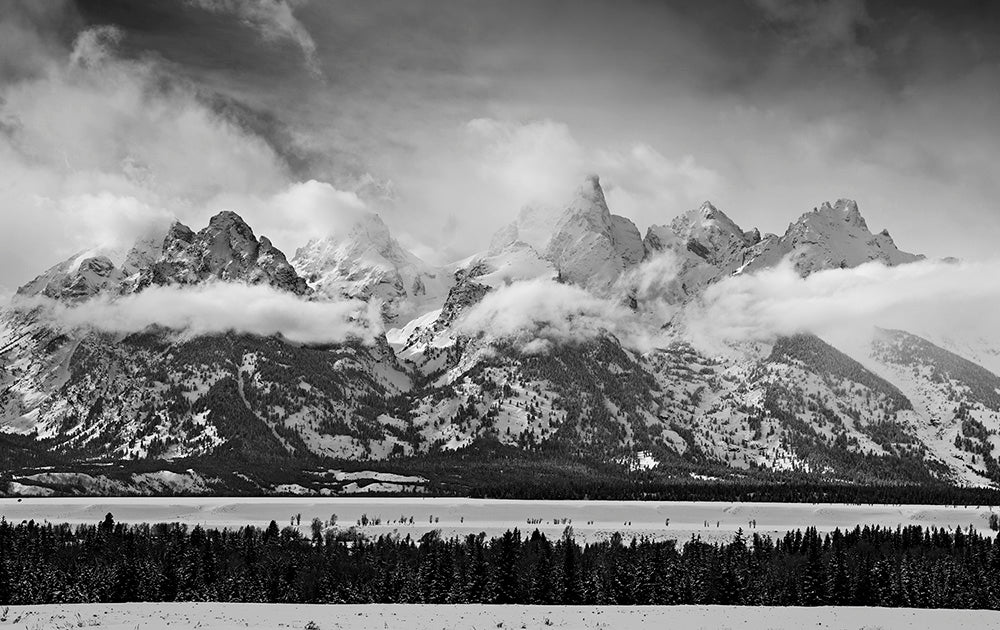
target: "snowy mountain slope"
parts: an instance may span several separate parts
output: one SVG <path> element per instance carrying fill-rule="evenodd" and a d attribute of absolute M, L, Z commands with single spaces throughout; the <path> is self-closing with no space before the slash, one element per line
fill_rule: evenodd
<path fill-rule="evenodd" d="M 657 384 L 645 367 L 645 359 L 621 347 L 614 339 L 605 337 L 590 342 L 569 344 L 552 353 L 524 354 L 510 344 L 493 345 L 490 349 L 444 373 L 427 391 L 415 398 L 414 423 L 421 427 L 431 448 L 457 448 L 484 437 L 531 451 L 542 447 L 578 453 L 583 452 L 610 458 L 619 458 L 650 449 L 659 427 L 656 398 Z"/>
<path fill-rule="evenodd" d="M 298 347 L 275 338 L 233 335 L 206 336 L 184 340 L 162 330 L 124 337 L 73 330 L 60 330 L 28 321 L 12 322 L 5 318 L 0 340 L 4 344 L 0 362 L 0 421 L 3 431 L 37 436 L 57 451 L 77 455 L 124 458 L 173 457 L 223 453 L 250 454 L 277 457 L 315 453 L 339 457 L 386 456 L 399 441 L 376 419 L 388 413 L 390 401 L 410 388 L 410 380 L 386 345 L 351 343 L 325 348 Z"/>
<path fill-rule="evenodd" d="M 847 476 L 880 474 L 908 480 L 949 477 L 970 481 L 956 465 L 916 436 L 919 414 L 898 388 L 826 344 L 801 340 L 785 341 L 785 350 L 757 361 L 731 360 L 718 363 L 688 350 L 674 358 L 663 387 L 667 397 L 660 401 L 659 423 L 654 423 L 641 446 L 668 459 L 671 453 L 721 462 L 738 468 L 751 465 L 767 468 L 834 472 Z M 646 259 L 668 249 L 682 260 L 680 301 L 696 297 L 705 286 L 726 276 L 744 271 L 763 244 L 757 231 L 743 231 L 721 211 L 707 204 L 647 233 L 644 245 Z M 490 257 L 484 256 L 467 263 L 464 288 L 451 297 L 450 306 L 432 317 L 439 351 L 431 371 L 441 374 L 436 383 L 462 382 L 469 388 L 468 376 L 494 356 L 485 349 L 456 338 L 449 329 L 455 311 L 478 301 L 485 291 L 498 286 L 490 270 L 504 265 L 479 264 Z M 866 226 L 853 204 L 841 203 L 814 214 L 843 212 L 845 221 L 822 224 L 821 248 L 797 248 L 800 271 L 806 273 L 831 266 L 834 257 L 847 266 L 873 260 L 899 265 L 919 257 L 893 253 L 883 238 L 857 239 Z M 520 251 L 523 260 L 533 260 L 534 248 L 515 240 L 502 247 L 498 244 L 521 233 L 514 227 L 498 234 L 489 253 L 495 256 Z M 567 225 L 600 224 L 601 213 L 573 213 L 572 208 L 552 228 L 554 234 Z M 816 233 L 817 217 L 808 215 L 790 228 L 787 242 L 795 244 L 798 233 Z M 539 213 L 527 215 L 534 218 L 529 237 L 547 254 L 552 235 L 546 240 Z M 523 273 L 507 273 L 504 282 L 527 279 L 547 270 L 522 264 Z M 662 360 L 662 351 L 643 361 L 643 370 L 661 378 L 649 364 Z M 788 345 L 809 350 L 804 356 L 793 356 Z M 548 392 L 544 383 L 533 384 L 536 393 Z M 443 422 L 448 414 L 437 414 L 435 422 Z M 847 372 L 830 367 L 850 364 Z M 455 412 L 455 403 L 439 402 Z M 647 403 L 646 410 L 658 408 L 655 403 Z M 455 431 L 446 422 L 439 428 Z M 473 438 L 466 433 L 460 444 Z"/>
<path fill-rule="evenodd" d="M 994 454 L 1000 445 L 1000 377 L 971 361 L 937 346 L 918 336 L 899 330 L 878 330 L 874 336 L 866 359 L 875 371 L 896 383 L 914 403 L 918 413 L 913 431 L 968 483 L 983 483 L 990 479 L 998 481 L 1000 473 Z"/>
<path fill-rule="evenodd" d="M 351 342 L 320 348 L 301 347 L 277 338 L 227 334 L 189 338 L 161 328 L 134 335 L 105 334 L 52 322 L 32 304 L 0 313 L 0 425 L 3 431 L 35 436 L 51 449 L 75 457 L 153 458 L 228 453 L 276 458 L 317 454 L 340 457 L 385 457 L 393 450 L 407 452 L 392 432 L 388 401 L 411 388 L 411 380 L 381 336 L 372 343 Z M 258 238 L 236 213 L 220 212 L 197 234 L 179 222 L 172 225 L 160 244 L 146 238 L 119 257 L 121 268 L 109 261 L 108 281 L 95 290 L 112 296 L 141 291 L 152 285 L 232 282 L 269 285 L 301 296 L 309 291 L 305 282 L 266 237 Z M 76 270 L 68 263 L 22 290 L 22 296 L 36 290 L 58 299 L 79 301 L 86 296 L 73 290 L 87 278 L 87 261 L 103 259 L 85 258 Z M 76 280 L 53 283 L 59 277 Z M 385 415 L 386 427 L 376 420 Z"/>
<path fill-rule="evenodd" d="M 954 327 L 948 330 L 920 328 L 909 331 L 941 348 L 983 367 L 994 374 L 1000 374 L 1000 340 L 980 331 L 958 327 Z"/>
<path fill-rule="evenodd" d="M 840 478 L 924 481 L 950 474 L 933 451 L 922 444 L 910 428 L 914 421 L 913 405 L 897 387 L 815 336 L 801 335 L 779 339 L 769 353 L 757 359 L 708 358 L 682 343 L 662 350 L 650 358 L 665 394 L 661 416 L 669 420 L 671 428 L 685 439 L 688 452 L 736 468 L 758 468 L 832 474 Z"/>
<path fill-rule="evenodd" d="M 454 365 L 457 361 L 454 346 L 458 337 L 452 329 L 459 317 L 491 291 L 518 281 L 538 279 L 555 279 L 558 273 L 553 264 L 541 257 L 533 247 L 521 241 L 515 241 L 459 262 L 453 274 L 454 283 L 438 308 L 412 320 L 402 327 L 388 330 L 387 336 L 400 358 L 408 362 L 423 374 L 430 374 Z"/>

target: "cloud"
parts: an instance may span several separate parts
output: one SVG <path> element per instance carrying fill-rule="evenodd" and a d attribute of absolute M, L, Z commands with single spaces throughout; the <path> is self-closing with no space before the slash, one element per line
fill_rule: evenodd
<path fill-rule="evenodd" d="M 670 252 L 650 259 L 622 275 L 608 296 L 597 296 L 580 287 L 540 279 L 516 282 L 490 293 L 459 320 L 456 330 L 469 336 L 511 340 L 527 352 L 544 352 L 561 343 L 591 340 L 605 334 L 614 336 L 625 346 L 643 353 L 680 338 L 711 354 L 753 351 L 755 345 L 772 343 L 777 337 L 809 332 L 834 341 L 840 348 L 860 349 L 875 327 L 904 329 L 933 339 L 990 340 L 1000 349 L 1000 340 L 988 315 L 1000 311 L 1000 260 L 973 262 L 927 260 L 891 267 L 875 262 L 848 269 L 830 269 L 802 278 L 787 259 L 773 268 L 754 273 L 729 277 L 708 287 L 700 298 L 683 305 L 684 294 L 677 286 L 679 262 Z"/>
<path fill-rule="evenodd" d="M 232 208 L 242 216 L 258 235 L 265 235 L 290 258 L 297 249 L 313 238 L 341 233 L 355 224 L 360 217 L 372 211 L 368 204 L 354 191 L 342 190 L 327 182 L 310 180 L 305 182 L 292 182 L 272 194 L 223 193 L 213 198 L 208 205 L 218 208 Z"/>
<path fill-rule="evenodd" d="M 101 25 L 82 31 L 77 37 L 69 59 L 71 67 L 92 67 L 99 66 L 114 57 L 115 51 L 124 37 L 124 33 L 118 28 L 112 25 Z"/>
<path fill-rule="evenodd" d="M 307 343 L 334 343 L 352 339 L 370 340 L 374 331 L 380 330 L 378 305 L 352 300 L 328 301 L 312 301 L 263 285 L 252 286 L 234 283 L 209 283 L 204 285 L 152 287 L 138 293 L 120 297 L 99 296 L 78 304 L 68 304 L 46 298 L 15 298 L 15 308 L 41 308 L 42 317 L 63 327 L 85 328 L 114 333 L 136 333 L 154 327 L 163 327 L 191 336 L 236 332 L 267 336 L 279 334 L 294 342 Z"/>
<path fill-rule="evenodd" d="M 601 174 L 609 205 L 615 213 L 623 215 L 643 223 L 663 222 L 674 211 L 695 206 L 718 195 L 724 186 L 724 178 L 717 172 L 700 164 L 692 154 L 685 155 L 677 160 L 670 159 L 648 144 L 636 142 L 626 152 L 598 151 L 594 159 L 595 169 Z"/>
<path fill-rule="evenodd" d="M 517 121 L 480 118 L 466 123 L 466 130 L 473 141 L 473 152 L 479 175 L 484 181 L 501 189 L 500 197 L 510 200 L 508 214 L 527 204 L 563 204 L 590 173 L 599 173 L 611 211 L 629 217 L 642 226 L 662 221 L 719 193 L 725 182 L 718 172 L 701 164 L 690 153 L 675 160 L 669 158 L 648 143 L 635 142 L 625 150 L 586 147 L 575 138 L 566 124 L 551 120 Z"/>
<path fill-rule="evenodd" d="M 769 19 L 773 27 L 783 27 L 789 44 L 801 50 L 825 52 L 838 49 L 842 51 L 844 61 L 853 66 L 862 66 L 874 60 L 874 53 L 859 43 L 859 33 L 863 29 L 872 25 L 872 19 L 868 12 L 865 0 L 756 0 L 756 3 Z"/>
<path fill-rule="evenodd" d="M 662 325 L 671 319 L 676 313 L 679 305 L 686 296 L 679 280 L 679 275 L 682 269 L 681 260 L 671 251 L 667 250 L 651 257 L 621 275 L 613 287 L 614 293 L 634 301 L 637 310 L 649 316 L 651 320 L 651 325 Z"/>
<path fill-rule="evenodd" d="M 165 233 L 167 226 L 173 221 L 173 216 L 167 212 L 133 196 L 125 195 L 116 195 L 105 191 L 96 193 L 85 193 L 65 197 L 59 200 L 56 210 L 62 216 L 69 218 L 72 224 L 83 232 L 91 242 L 82 245 L 104 247 L 133 244 L 138 238 L 155 233 Z"/>
<path fill-rule="evenodd" d="M 769 342 L 779 336 L 805 332 L 823 335 L 846 336 L 865 334 L 874 326 L 920 331 L 981 333 L 990 335 L 993 322 L 987 315 L 1000 309 L 1000 261 L 970 262 L 950 262 L 928 260 L 892 267 L 873 262 L 855 268 L 826 270 L 801 278 L 787 260 L 774 268 L 753 274 L 730 277 L 708 288 L 700 301 L 689 305 L 686 314 L 688 335 L 703 348 L 721 349 L 723 344 L 735 342 Z"/>
<path fill-rule="evenodd" d="M 276 41 L 287 40 L 296 44 L 301 50 L 310 71 L 318 75 L 322 74 L 317 55 L 316 44 L 306 27 L 294 16 L 294 9 L 303 2 L 292 0 L 186 0 L 188 4 L 210 12 L 232 14 L 248 26 L 257 30 L 266 41 Z"/>
<path fill-rule="evenodd" d="M 518 344 L 524 353 L 547 351 L 552 345 L 588 341 L 606 334 L 616 335 L 626 345 L 639 346 L 643 335 L 639 333 L 635 315 L 625 307 L 612 300 L 600 298 L 580 287 L 543 279 L 516 282 L 502 287 L 488 294 L 460 318 L 456 325 L 457 332 L 474 337 L 481 336 L 491 340 L 506 339 Z"/>
<path fill-rule="evenodd" d="M 524 123 L 486 118 L 478 118 L 467 122 L 466 129 L 472 140 L 474 152 L 478 149 L 477 169 L 483 180 L 500 185 L 507 194 L 521 202 L 511 209 L 515 211 L 522 205 L 529 203 L 554 203 L 565 200 L 574 188 L 580 185 L 588 168 L 586 152 L 571 134 L 567 125 L 550 120 L 529 121 Z"/>

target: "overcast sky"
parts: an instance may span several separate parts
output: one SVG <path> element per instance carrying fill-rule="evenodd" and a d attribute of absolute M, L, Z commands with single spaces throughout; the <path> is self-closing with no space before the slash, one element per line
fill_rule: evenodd
<path fill-rule="evenodd" d="M 234 209 L 288 253 L 361 209 L 377 210 L 406 245 L 436 263 L 486 247 L 491 233 L 533 198 L 556 198 L 586 173 L 600 173 L 613 212 L 631 217 L 643 231 L 709 199 L 744 227 L 782 233 L 791 220 L 827 199 L 854 198 L 874 230 L 888 228 L 902 249 L 934 256 L 989 257 L 1000 234 L 1000 3 L 751 0 L 709 2 L 420 2 L 346 2 L 291 0 L 93 0 L 73 2 L 4 1 L 0 11 L 0 287 L 14 288 L 64 257 L 93 244 L 126 242 L 150 225 L 179 217 L 197 230 L 216 210 Z"/>

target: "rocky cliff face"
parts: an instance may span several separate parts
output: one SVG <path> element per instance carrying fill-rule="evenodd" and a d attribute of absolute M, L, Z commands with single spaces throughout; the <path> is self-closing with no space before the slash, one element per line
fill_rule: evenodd
<path fill-rule="evenodd" d="M 257 238 L 250 227 L 234 212 L 224 211 L 211 218 L 208 226 L 196 233 L 178 221 L 171 226 L 162 244 L 162 254 L 151 264 L 141 268 L 126 288 L 133 292 L 152 285 L 196 284 L 211 279 L 255 285 L 264 284 L 299 295 L 305 295 L 308 290 L 305 280 L 299 276 L 281 251 L 275 248 L 267 237 Z"/>
<path fill-rule="evenodd" d="M 173 223 L 163 235 L 143 237 L 124 253 L 98 250 L 77 255 L 55 266 L 20 288 L 18 294 L 24 296 L 40 295 L 60 300 L 77 301 L 101 294 L 111 295 L 133 293 L 155 285 L 191 285 L 210 280 L 251 284 L 266 284 L 301 296 L 309 292 L 305 280 L 299 276 L 281 251 L 275 248 L 266 237 L 257 238 L 248 224 L 235 212 L 223 211 L 212 217 L 208 225 L 197 233 L 178 221 Z"/>

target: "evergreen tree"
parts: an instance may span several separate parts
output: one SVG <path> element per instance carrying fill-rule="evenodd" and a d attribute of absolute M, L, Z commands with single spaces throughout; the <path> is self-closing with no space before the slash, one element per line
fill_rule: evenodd
<path fill-rule="evenodd" d="M 494 559 L 493 564 L 494 568 L 491 575 L 489 597 L 490 603 L 501 604 L 511 604 L 519 602 L 519 582 L 516 567 L 520 545 L 520 536 L 516 529 L 514 532 L 508 531 L 499 539 L 495 541 Z"/>
<path fill-rule="evenodd" d="M 806 556 L 804 571 L 802 576 L 799 603 L 804 606 L 817 606 L 823 603 L 824 590 L 825 582 L 819 537 L 814 527 L 809 527 L 806 532 L 802 542 Z"/>
<path fill-rule="evenodd" d="M 826 574 L 826 581 L 825 604 L 838 606 L 847 604 L 851 595 L 843 536 L 838 527 L 834 532 L 831 540 L 832 552 Z"/>

